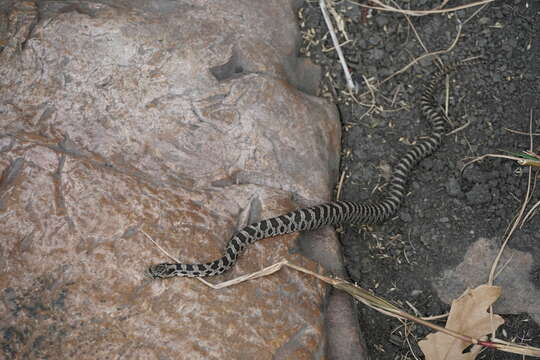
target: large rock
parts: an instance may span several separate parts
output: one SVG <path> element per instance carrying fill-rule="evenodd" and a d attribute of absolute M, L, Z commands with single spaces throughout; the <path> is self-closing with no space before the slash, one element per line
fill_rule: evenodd
<path fill-rule="evenodd" d="M 493 305 L 495 313 L 504 314 L 528 313 L 535 321 L 540 323 L 540 292 L 530 278 L 530 274 L 534 272 L 534 262 L 532 254 L 514 249 L 507 246 L 499 259 L 494 284 L 502 288 L 501 298 Z M 482 284 L 487 283 L 490 271 L 500 249 L 500 242 L 495 239 L 480 238 L 467 249 L 463 261 L 454 268 L 448 269 L 433 283 L 441 300 L 449 304 L 458 297 L 468 288 L 474 288 Z"/>
<path fill-rule="evenodd" d="M 251 3 L 230 0 L 181 2 L 117 1 L 114 6 L 96 3 L 50 2 L 0 2 L 0 17 L 7 26 L 0 26 L 0 129 L 0 267 L 2 351 L 5 358 L 92 358 L 293 359 L 346 358 L 361 352 L 349 300 L 340 295 L 329 300 L 327 326 L 331 331 L 326 345 L 324 318 L 325 288 L 316 280 L 291 270 L 216 292 L 194 279 L 146 280 L 142 274 L 150 264 L 169 261 L 147 238 L 146 233 L 183 262 L 200 262 L 217 258 L 234 230 L 247 221 L 277 215 L 306 203 L 329 200 L 339 161 L 340 130 L 335 107 L 298 89 L 313 91 L 313 81 L 302 82 L 301 69 L 313 74 L 313 67 L 295 59 L 296 28 L 293 10 L 288 0 Z M 296 234 L 256 243 L 223 280 L 254 271 L 281 259 L 297 248 L 335 272 L 342 272 L 338 246 L 331 231 L 310 238 L 313 242 L 296 245 Z M 315 270 L 316 264 L 300 256 L 292 256 L 296 262 Z"/>

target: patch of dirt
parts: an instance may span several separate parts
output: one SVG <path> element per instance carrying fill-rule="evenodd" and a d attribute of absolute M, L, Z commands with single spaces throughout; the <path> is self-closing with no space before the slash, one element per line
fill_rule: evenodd
<path fill-rule="evenodd" d="M 332 8 L 342 25 L 339 34 L 346 60 L 363 97 L 352 98 L 348 93 L 342 70 L 318 5 L 319 1 L 307 1 L 300 10 L 300 22 L 304 38 L 301 51 L 323 67 L 324 78 L 321 94 L 330 97 L 338 104 L 343 124 L 343 154 L 341 168 L 345 176 L 341 199 L 364 201 L 381 195 L 392 167 L 415 139 L 429 131 L 429 126 L 421 117 L 418 105 L 424 81 L 435 68 L 436 57 L 429 56 L 389 80 L 384 80 L 427 52 L 449 49 L 455 40 L 461 25 L 461 32 L 453 49 L 438 56 L 445 64 L 479 55 L 485 58 L 486 64 L 464 69 L 451 75 L 449 84 L 449 130 L 466 125 L 462 130 L 446 137 L 440 151 L 421 162 L 409 180 L 410 193 L 393 219 L 379 226 L 347 226 L 342 236 L 348 272 L 353 281 L 413 313 L 412 306 L 423 316 L 444 314 L 450 307 L 439 299 L 433 285 L 444 271 L 459 264 L 470 245 L 481 236 L 499 241 L 520 206 L 527 189 L 528 170 L 509 160 L 487 159 L 469 166 L 462 174 L 460 169 L 471 158 L 490 153 L 517 152 L 529 149 L 529 136 L 511 132 L 506 129 L 528 132 L 531 113 L 533 118 L 533 132 L 540 132 L 540 2 L 529 0 L 495 1 L 484 7 L 474 7 L 454 12 L 407 18 L 401 14 L 384 11 L 367 11 L 352 1 L 334 2 Z M 359 319 L 372 358 L 385 360 L 423 358 L 415 342 L 429 333 L 428 329 L 410 324 L 406 328 L 398 321 L 359 305 Z M 502 339 L 540 347 L 540 327 L 526 314 L 503 315 L 506 321 L 496 335 Z M 536 269 L 540 269 L 540 216 L 536 216 L 510 239 L 509 247 L 532 254 Z M 440 1 L 420 0 L 413 2 L 398 2 L 402 8 L 433 9 L 440 5 Z M 486 350 L 477 359 L 522 359 L 521 356 Z M 540 278 L 537 271 L 530 274 L 530 281 L 540 288 Z M 446 7 L 465 5 L 472 1 L 450 1 Z M 540 200 L 537 190 L 530 203 Z M 444 88 L 439 91 L 443 103 Z M 538 144 L 533 151 L 540 153 Z"/>

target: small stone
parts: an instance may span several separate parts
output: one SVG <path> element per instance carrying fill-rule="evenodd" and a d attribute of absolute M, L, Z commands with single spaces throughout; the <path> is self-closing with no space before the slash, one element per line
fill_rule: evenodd
<path fill-rule="evenodd" d="M 446 163 L 442 160 L 438 159 L 434 159 L 433 164 L 433 170 L 440 173 L 445 169 Z"/>
<path fill-rule="evenodd" d="M 357 44 L 360 49 L 367 49 L 368 45 L 366 40 L 362 39 L 358 40 Z"/>
<path fill-rule="evenodd" d="M 467 203 L 476 205 L 483 204 L 487 203 L 491 201 L 492 197 L 490 193 L 485 185 L 477 184 L 469 191 L 466 194 Z"/>
<path fill-rule="evenodd" d="M 491 20 L 487 17 L 483 17 L 478 20 L 478 21 L 480 25 L 485 25 L 489 23 L 490 21 Z"/>
<path fill-rule="evenodd" d="M 372 34 L 368 39 L 368 43 L 372 45 L 374 45 L 379 44 L 382 40 L 382 39 L 379 35 L 375 34 Z"/>
<path fill-rule="evenodd" d="M 400 211 L 399 216 L 402 221 L 406 222 L 410 222 L 412 221 L 412 217 L 411 216 L 408 212 L 402 211 Z"/>
<path fill-rule="evenodd" d="M 372 49 L 369 53 L 370 58 L 374 60 L 381 60 L 385 56 L 385 52 L 383 50 L 379 49 Z"/>
<path fill-rule="evenodd" d="M 474 183 L 483 183 L 487 181 L 488 179 L 488 174 L 482 171 L 477 168 L 471 167 L 470 167 L 464 170 L 463 177 L 467 180 Z"/>
<path fill-rule="evenodd" d="M 463 195 L 461 188 L 459 183 L 455 177 L 450 177 L 445 185 L 447 191 L 450 196 L 457 197 Z"/>
<path fill-rule="evenodd" d="M 367 74 L 369 74 L 373 75 L 377 74 L 378 70 L 378 68 L 376 66 L 372 65 L 368 65 L 367 67 L 366 65 L 366 70 Z"/>
<path fill-rule="evenodd" d="M 491 75 L 491 80 L 493 80 L 493 82 L 498 82 L 502 80 L 500 79 L 502 79 L 500 74 L 494 73 L 492 74 Z"/>
<path fill-rule="evenodd" d="M 379 15 L 375 17 L 375 22 L 378 26 L 383 27 L 383 26 L 388 24 L 389 21 L 387 17 L 383 15 Z"/>

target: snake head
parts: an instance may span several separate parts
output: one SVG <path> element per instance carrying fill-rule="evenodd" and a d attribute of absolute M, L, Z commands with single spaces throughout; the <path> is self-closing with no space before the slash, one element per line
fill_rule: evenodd
<path fill-rule="evenodd" d="M 161 264 L 154 265 L 148 268 L 145 274 L 148 277 L 152 279 L 163 278 L 168 278 L 176 276 L 176 264 L 161 263 Z"/>

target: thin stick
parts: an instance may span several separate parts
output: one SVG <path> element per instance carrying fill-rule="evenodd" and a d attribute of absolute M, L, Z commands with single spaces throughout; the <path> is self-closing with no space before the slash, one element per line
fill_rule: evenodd
<path fill-rule="evenodd" d="M 449 0 L 444 0 L 440 5 L 435 8 L 437 9 L 442 9 L 447 4 Z"/>
<path fill-rule="evenodd" d="M 404 72 L 417 63 L 426 57 L 435 56 L 446 53 L 452 50 L 457 44 L 461 34 L 462 26 L 463 25 L 459 24 L 457 33 L 455 38 L 452 44 L 447 49 L 443 50 L 435 51 L 430 53 L 424 54 L 414 59 L 408 64 L 396 72 L 390 75 L 381 82 L 381 84 Z"/>
<path fill-rule="evenodd" d="M 540 136 L 540 133 L 532 133 L 524 132 L 516 130 L 514 130 L 509 128 L 505 128 L 503 129 L 509 132 L 521 135 L 534 136 Z"/>
<path fill-rule="evenodd" d="M 389 302 L 372 294 L 366 290 L 343 280 L 335 278 L 330 278 L 313 272 L 304 268 L 291 263 L 287 263 L 286 266 L 291 267 L 297 270 L 316 277 L 329 284 L 348 293 L 361 302 L 373 309 L 383 313 L 392 315 L 403 319 L 410 320 L 429 327 L 433 329 L 455 337 L 466 342 L 474 344 L 478 344 L 477 339 L 456 332 L 438 325 L 429 322 L 409 314 L 401 310 Z"/>
<path fill-rule="evenodd" d="M 463 165 L 462 170 L 461 168 L 461 172 L 462 174 L 465 169 L 465 168 L 474 163 L 482 160 L 488 157 L 498 158 L 502 158 L 514 160 L 519 163 L 520 161 L 524 160 L 524 159 L 517 157 L 508 155 L 494 154 L 485 154 L 470 161 Z"/>
<path fill-rule="evenodd" d="M 540 201 L 538 201 L 527 213 L 524 217 L 523 221 L 522 222 L 521 226 L 523 226 L 525 222 L 527 222 L 540 206 Z"/>
<path fill-rule="evenodd" d="M 326 24 L 328 28 L 338 56 L 340 62 L 344 72 L 347 84 L 349 91 L 354 92 L 355 88 L 350 72 L 344 57 L 332 23 L 327 11 L 325 0 L 320 0 L 319 4 Z"/>
<path fill-rule="evenodd" d="M 461 131 L 468 127 L 470 124 L 470 120 L 466 120 L 468 121 L 463 125 L 460 127 L 456 128 L 445 135 L 449 136 Z"/>
<path fill-rule="evenodd" d="M 447 49 L 443 50 L 436 51 L 424 54 L 419 57 L 414 59 L 408 64 L 396 72 L 390 75 L 381 81 L 379 84 L 380 86 L 394 77 L 406 71 L 411 67 L 423 59 L 428 57 L 435 56 L 440 61 L 438 57 L 439 54 L 443 54 L 451 51 L 457 44 L 461 35 L 462 27 L 479 13 L 487 4 L 493 0 L 471 4 L 471 6 L 483 5 L 468 18 L 461 23 L 458 19 L 457 33 L 451 45 Z M 420 43 L 424 48 L 427 52 L 427 48 L 423 44 L 421 39 L 417 34 L 417 37 Z M 360 6 L 369 7 L 350 0 L 347 1 L 356 4 Z M 414 32 L 416 33 L 415 29 L 411 22 L 409 21 Z M 479 57 L 472 57 L 465 60 L 471 60 Z M 361 97 L 367 94 L 367 92 L 363 92 L 360 96 Z M 451 11 L 451 9 L 447 9 L 446 11 Z"/>
<path fill-rule="evenodd" d="M 238 284 L 245 281 L 254 279 L 270 275 L 278 271 L 285 265 L 288 263 L 286 259 L 272 265 L 250 274 L 243 275 L 233 279 L 217 284 L 213 284 L 199 277 L 198 279 L 206 285 L 216 290 Z"/>
<path fill-rule="evenodd" d="M 340 177 L 340 178 L 337 189 L 336 200 L 340 200 L 342 187 L 346 175 L 346 171 L 343 171 Z"/>
<path fill-rule="evenodd" d="M 464 5 L 446 9 L 419 10 L 404 10 L 391 7 L 384 4 L 378 0 L 371 0 L 372 3 L 379 5 L 379 7 L 367 5 L 353 1 L 349 1 L 354 3 L 361 7 L 384 11 L 396 12 L 413 16 L 423 16 L 433 14 L 438 14 L 442 13 L 453 12 L 467 8 L 472 7 L 488 4 L 496 0 L 484 0 Z"/>
<path fill-rule="evenodd" d="M 523 226 L 529 219 L 535 212 L 540 205 L 540 201 L 536 202 L 533 206 L 527 213 L 524 217 L 523 221 L 521 222 L 521 226 Z M 530 121 L 529 125 L 530 131 L 529 129 L 530 137 L 530 151 L 528 152 L 532 152 L 533 146 L 532 124 L 533 120 L 533 110 L 531 107 L 530 112 Z M 535 181 L 534 185 L 536 185 L 536 175 L 535 177 Z"/>
<path fill-rule="evenodd" d="M 500 249 L 492 265 L 489 276 L 488 283 L 490 285 L 492 285 L 495 277 L 495 272 L 503 252 L 510 238 L 520 223 L 527 206 L 530 199 L 530 195 L 532 180 L 532 171 L 529 171 L 527 191 L 522 205 L 519 211 L 518 215 L 513 224 L 509 232 L 505 237 Z M 532 133 L 532 109 L 531 111 L 530 121 L 529 128 L 529 132 Z M 530 136 L 530 151 L 534 150 L 533 149 L 533 138 L 534 137 Z"/>
<path fill-rule="evenodd" d="M 206 281 L 204 283 L 214 289 L 218 289 L 237 284 L 244 281 L 257 278 L 275 273 L 285 266 L 315 277 L 337 289 L 344 291 L 367 306 L 386 315 L 400 319 L 409 320 L 456 338 L 468 343 L 498 349 L 503 351 L 535 356 L 540 356 L 540 349 L 528 347 L 506 342 L 497 342 L 485 341 L 466 335 L 457 332 L 430 322 L 405 312 L 386 300 L 375 295 L 360 287 L 338 278 L 334 278 L 322 275 L 292 263 L 285 259 L 281 261 L 254 273 L 242 276 L 226 282 L 218 284 L 212 284 Z"/>
<path fill-rule="evenodd" d="M 405 18 L 412 29 L 418 41 L 426 53 L 429 53 L 429 51 L 425 45 L 424 44 L 416 29 L 411 20 L 410 17 L 405 14 Z M 396 5 L 396 2 L 392 0 L 392 2 L 396 7 L 396 8 L 401 10 L 401 9 L 397 3 Z"/>
<path fill-rule="evenodd" d="M 143 230 L 140 230 L 140 232 L 146 236 L 151 242 L 167 256 L 175 262 L 177 263 L 181 263 L 176 258 L 171 255 L 164 249 L 149 235 Z"/>
<path fill-rule="evenodd" d="M 362 75 L 362 77 L 371 95 L 371 102 L 370 109 L 374 108 L 376 105 L 376 98 L 375 93 L 376 89 L 364 75 Z"/>
<path fill-rule="evenodd" d="M 324 45 L 323 44 L 321 50 L 324 54 L 326 52 L 330 52 L 336 50 L 338 49 L 334 46 L 329 48 L 324 47 Z M 352 42 L 353 41 L 349 39 L 349 40 L 344 41 L 343 43 L 339 44 L 339 47 L 343 46 L 350 42 Z"/>
<path fill-rule="evenodd" d="M 449 313 L 445 313 L 443 314 L 437 315 L 426 317 L 422 317 L 422 319 L 427 320 L 436 320 L 446 318 L 449 316 Z"/>
<path fill-rule="evenodd" d="M 483 4 L 479 9 L 478 9 L 468 18 L 463 22 L 463 26 L 464 25 L 477 15 L 482 9 L 488 5 L 488 3 Z"/>

